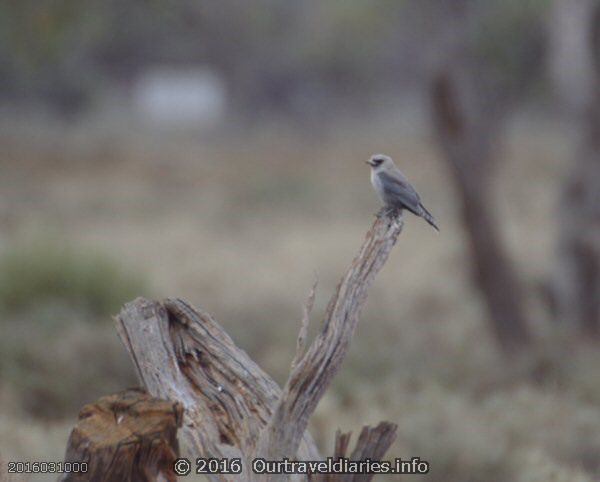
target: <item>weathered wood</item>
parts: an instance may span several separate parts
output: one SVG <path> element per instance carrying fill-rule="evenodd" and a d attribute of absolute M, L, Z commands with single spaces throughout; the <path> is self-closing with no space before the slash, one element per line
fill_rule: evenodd
<path fill-rule="evenodd" d="M 384 265 L 403 227 L 402 217 L 390 220 L 387 216 L 379 216 L 369 231 L 361 249 L 339 284 L 326 309 L 323 328 L 302 358 L 294 367 L 287 381 L 274 414 L 265 430 L 261 434 L 257 452 L 268 459 L 278 459 L 294 456 L 311 415 L 339 369 L 347 352 L 363 306 L 367 297 L 367 291 L 375 276 Z"/>
<path fill-rule="evenodd" d="M 305 353 L 304 347 L 309 314 L 314 296 L 314 286 L 305 309 L 297 349 L 289 379 L 282 391 L 272 379 L 238 347 L 211 316 L 179 299 L 168 299 L 161 303 L 140 298 L 126 305 L 116 319 L 118 332 L 131 356 L 141 381 L 152 395 L 181 402 L 184 407 L 184 422 L 180 432 L 183 449 L 192 457 L 239 457 L 245 466 L 242 476 L 212 474 L 211 480 L 288 480 L 287 476 L 254 475 L 247 463 L 256 456 L 279 461 L 285 457 L 302 460 L 318 460 L 323 459 L 306 428 L 309 419 L 339 368 L 348 349 L 371 283 L 384 264 L 402 229 L 403 219 L 380 216 L 374 222 L 359 253 L 342 279 L 325 312 L 323 329 Z M 367 447 L 383 446 L 378 437 L 368 438 Z"/>
<path fill-rule="evenodd" d="M 364 426 L 362 429 L 354 449 L 350 455 L 347 454 L 352 432 L 344 433 L 338 430 L 335 439 L 333 459 L 347 458 L 351 461 L 363 461 L 368 458 L 372 460 L 381 460 L 383 456 L 387 451 L 394 441 L 396 437 L 397 426 L 388 422 L 381 422 L 375 427 Z M 370 482 L 373 478 L 375 474 L 325 474 L 313 476 L 314 482 Z"/>
<path fill-rule="evenodd" d="M 177 429 L 181 424 L 183 407 L 176 402 L 160 400 L 152 397 L 141 389 L 131 389 L 113 395 L 105 396 L 93 403 L 84 406 L 79 414 L 79 419 L 69 438 L 65 459 L 65 462 L 85 462 L 88 466 L 87 472 L 66 474 L 59 479 L 63 482 L 151 482 L 157 481 L 176 482 L 176 477 L 172 469 L 173 464 L 178 455 Z"/>
<path fill-rule="evenodd" d="M 219 457 L 242 458 L 254 452 L 258 435 L 270 417 L 281 390 L 274 381 L 235 344 L 218 323 L 207 313 L 193 308 L 181 299 L 169 299 L 162 303 L 140 299 L 126 305 L 117 319 L 118 331 L 134 362 L 140 379 L 149 392 L 158 397 L 179 401 L 184 407 L 184 420 L 180 435 L 184 450 L 191 457 Z M 320 455 L 312 439 L 307 433 L 298 456 L 304 459 L 319 459 Z M 232 480 L 227 477 L 214 474 L 211 480 Z M 247 474 L 249 470 L 246 465 L 244 470 Z"/>

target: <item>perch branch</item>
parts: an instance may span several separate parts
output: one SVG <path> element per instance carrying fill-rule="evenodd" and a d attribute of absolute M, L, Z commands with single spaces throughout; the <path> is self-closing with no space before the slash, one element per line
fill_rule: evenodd
<path fill-rule="evenodd" d="M 403 227 L 403 221 L 401 217 L 391 219 L 386 216 L 378 216 L 368 233 L 359 253 L 340 282 L 326 309 L 323 328 L 298 364 L 293 368 L 282 393 L 273 416 L 259 438 L 258 453 L 269 460 L 274 460 L 286 457 L 294 457 L 307 426 L 309 418 L 337 372 L 347 352 L 371 283 L 386 261 Z"/>

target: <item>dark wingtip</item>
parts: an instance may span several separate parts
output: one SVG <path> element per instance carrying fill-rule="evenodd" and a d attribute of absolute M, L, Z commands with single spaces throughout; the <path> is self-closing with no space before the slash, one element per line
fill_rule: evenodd
<path fill-rule="evenodd" d="M 439 234 L 440 230 L 434 219 L 429 217 L 424 217 L 424 218 L 428 224 L 430 224 Z"/>
<path fill-rule="evenodd" d="M 422 203 L 420 205 L 422 211 L 419 215 L 438 232 L 440 232 L 440 230 L 434 218 L 428 210 L 424 207 Z"/>

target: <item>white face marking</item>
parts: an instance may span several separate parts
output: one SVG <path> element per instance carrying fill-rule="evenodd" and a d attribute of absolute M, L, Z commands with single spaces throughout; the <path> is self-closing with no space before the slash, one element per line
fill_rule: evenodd
<path fill-rule="evenodd" d="M 393 169 L 395 166 L 392 160 L 389 156 L 382 154 L 374 154 L 368 161 L 370 165 L 372 170 L 378 171 L 390 169 Z"/>

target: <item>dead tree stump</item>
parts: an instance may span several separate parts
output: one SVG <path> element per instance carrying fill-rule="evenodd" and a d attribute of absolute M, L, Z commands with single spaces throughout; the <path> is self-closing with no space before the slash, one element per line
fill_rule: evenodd
<path fill-rule="evenodd" d="M 160 400 L 152 397 L 140 389 L 130 389 L 123 392 L 103 397 L 93 403 L 84 406 L 80 412 L 78 423 L 72 431 L 68 443 L 65 462 L 87 463 L 86 472 L 65 474 L 59 480 L 63 482 L 152 482 L 156 481 L 175 482 L 176 477 L 173 471 L 173 464 L 178 455 L 177 430 L 182 421 L 182 407 L 178 402 Z"/>
<path fill-rule="evenodd" d="M 340 282 L 325 311 L 322 330 L 305 350 L 305 341 L 314 294 L 314 288 L 305 307 L 296 352 L 288 380 L 282 390 L 243 350 L 239 349 L 219 324 L 207 313 L 193 307 L 181 299 L 170 299 L 160 302 L 138 299 L 127 304 L 116 319 L 118 333 L 133 361 L 140 381 L 152 396 L 181 403 L 184 408 L 182 428 L 180 432 L 183 452 L 191 458 L 240 458 L 242 474 L 208 474 L 210 481 L 258 481 L 309 480 L 308 475 L 257 474 L 252 471 L 251 461 L 259 457 L 268 460 L 324 460 L 307 430 L 308 421 L 341 365 L 350 345 L 369 286 L 386 261 L 403 227 L 402 216 L 391 218 L 381 214 L 376 219 L 358 253 Z M 394 424 L 384 422 L 375 428 L 365 427 L 350 457 L 382 456 L 394 441 L 396 428 Z M 346 453 L 349 438 L 347 434 L 338 444 L 338 455 Z M 350 480 L 363 482 L 371 480 L 373 475 L 354 475 Z M 325 479 L 329 481 L 343 481 L 351 478 L 334 474 Z"/>

